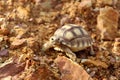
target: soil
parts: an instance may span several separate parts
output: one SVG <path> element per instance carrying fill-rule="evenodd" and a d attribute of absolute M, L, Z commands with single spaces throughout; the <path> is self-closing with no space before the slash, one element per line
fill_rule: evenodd
<path fill-rule="evenodd" d="M 88 31 L 93 39 L 95 40 L 95 43 L 93 44 L 93 48 L 96 54 L 94 55 L 90 55 L 90 48 L 74 53 L 77 55 L 78 61 L 74 62 L 76 63 L 83 67 L 87 72 L 93 79 L 94 80 L 120 80 L 120 26 L 120 0 L 110 0 L 114 3 L 104 3 L 104 0 L 99 0 L 102 1 L 96 0 L 89 0 L 92 1 L 86 0 L 0 0 L 0 79 L 5 78 L 8 80 L 42 80 L 61 80 L 61 74 L 59 70 L 56 66 L 54 62 L 54 61 L 57 57 L 58 56 L 63 56 L 67 57 L 64 52 L 57 51 L 52 48 L 47 51 L 43 54 L 41 51 L 43 44 L 45 44 L 54 33 L 57 29 L 65 24 L 75 24 L 80 25 Z M 100 9 L 107 7 L 111 7 L 118 12 L 118 20 L 116 23 L 118 24 L 116 30 L 117 30 L 115 36 L 111 39 L 102 39 L 101 36 L 103 35 L 97 26 L 98 21 L 97 18 L 100 13 Z M 82 63 L 82 59 L 87 59 L 90 61 Z M 115 1 L 117 1 L 117 3 L 114 2 Z"/>

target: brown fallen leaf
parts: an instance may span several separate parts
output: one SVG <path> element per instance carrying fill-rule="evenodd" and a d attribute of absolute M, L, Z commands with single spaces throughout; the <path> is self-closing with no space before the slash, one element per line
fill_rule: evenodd
<path fill-rule="evenodd" d="M 5 29 L 0 29 L 0 35 L 8 35 L 10 31 L 8 29 L 4 28 Z"/>
<path fill-rule="evenodd" d="M 90 76 L 81 66 L 69 59 L 65 57 L 58 56 L 55 60 L 55 62 L 57 65 L 61 73 L 61 79 L 64 80 L 93 80 Z"/>
<path fill-rule="evenodd" d="M 19 47 L 25 43 L 26 41 L 26 39 L 14 39 L 16 40 L 12 40 L 14 41 L 12 42 L 10 47 L 11 49 L 15 49 Z"/>
<path fill-rule="evenodd" d="M 87 59 L 83 59 L 82 58 L 81 63 L 88 64 L 92 64 L 96 66 L 99 66 L 103 68 L 108 68 L 108 65 L 106 63 L 99 60 L 93 60 Z"/>

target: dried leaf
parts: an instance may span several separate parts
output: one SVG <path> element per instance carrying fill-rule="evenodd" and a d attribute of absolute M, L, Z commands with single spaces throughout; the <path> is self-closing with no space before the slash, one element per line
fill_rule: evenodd
<path fill-rule="evenodd" d="M 15 39 L 11 44 L 11 49 L 14 49 L 19 47 L 25 43 L 26 39 Z"/>
<path fill-rule="evenodd" d="M 81 63 L 82 63 L 86 64 L 84 63 L 88 64 L 92 64 L 96 66 L 99 66 L 103 68 L 108 68 L 108 65 L 106 63 L 99 60 L 94 60 L 86 59 L 82 59 Z"/>

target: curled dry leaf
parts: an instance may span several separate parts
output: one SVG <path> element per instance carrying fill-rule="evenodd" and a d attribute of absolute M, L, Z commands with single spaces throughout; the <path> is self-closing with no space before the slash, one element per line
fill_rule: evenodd
<path fill-rule="evenodd" d="M 107 67 L 108 69 L 108 65 L 106 63 L 99 60 L 95 60 L 87 59 L 83 59 L 82 58 L 81 63 L 88 64 L 92 64 L 96 66 L 99 66 L 106 69 Z"/>
<path fill-rule="evenodd" d="M 21 28 L 24 27 L 22 26 L 27 27 L 26 25 L 19 25 L 21 26 L 17 25 L 19 26 L 14 26 L 14 30 L 13 28 L 14 32 L 15 36 L 16 34 L 16 38 L 20 38 L 24 37 L 26 33 L 26 32 L 29 30 L 25 28 Z"/>
<path fill-rule="evenodd" d="M 87 16 L 91 11 L 91 9 L 93 5 L 95 2 L 94 0 L 82 0 L 78 7 L 79 10 L 78 10 L 81 14 L 82 15 Z"/>
<path fill-rule="evenodd" d="M 1 43 L 4 39 L 3 36 L 0 36 L 0 41 Z"/>
<path fill-rule="evenodd" d="M 64 15 L 60 21 L 60 25 L 64 25 L 64 24 L 69 22 L 69 17 L 70 16 L 66 15 L 65 16 Z"/>
<path fill-rule="evenodd" d="M 120 55 L 120 38 L 116 38 L 114 43 L 113 46 L 114 44 L 112 51 L 114 54 L 119 55 Z"/>
<path fill-rule="evenodd" d="M 9 30 L 5 28 L 4 29 L 0 29 L 0 35 L 8 35 L 9 34 Z"/>
<path fill-rule="evenodd" d="M 84 9 L 92 7 L 93 2 L 94 4 L 93 0 L 82 0 L 82 2 L 81 2 L 79 7 L 82 9 Z"/>
<path fill-rule="evenodd" d="M 52 8 L 53 4 L 52 6 L 52 1 L 50 0 L 46 0 L 48 1 L 40 2 L 40 4 L 42 8 L 47 10 L 51 8 Z M 39 0 L 35 0 L 37 1 Z"/>
<path fill-rule="evenodd" d="M 25 43 L 26 41 L 26 39 L 14 39 L 16 40 L 12 40 L 14 41 L 12 42 L 10 47 L 12 48 L 10 49 L 14 49 L 19 47 Z"/>
<path fill-rule="evenodd" d="M 30 14 L 28 9 L 21 6 L 20 5 L 17 9 L 17 16 L 21 19 L 25 20 L 28 19 Z"/>
<path fill-rule="evenodd" d="M 114 42 L 110 41 L 104 41 L 100 46 L 102 49 L 107 50 L 105 49 L 111 50 L 112 46 L 112 43 Z"/>
<path fill-rule="evenodd" d="M 7 76 L 7 77 L 0 79 L 3 80 L 11 80 L 12 78 L 12 76 Z"/>
<path fill-rule="evenodd" d="M 58 56 L 55 61 L 55 62 L 57 65 L 62 75 L 61 74 L 61 79 L 64 80 L 93 80 L 90 76 L 89 74 L 88 76 L 88 74 L 81 66 L 69 59 L 65 57 L 62 57 Z"/>
<path fill-rule="evenodd" d="M 97 0 L 97 4 L 100 5 L 117 5 L 115 4 L 119 1 L 117 0 Z"/>
<path fill-rule="evenodd" d="M 36 39 L 31 37 L 29 38 L 27 38 L 27 43 L 29 47 L 35 47 Z"/>

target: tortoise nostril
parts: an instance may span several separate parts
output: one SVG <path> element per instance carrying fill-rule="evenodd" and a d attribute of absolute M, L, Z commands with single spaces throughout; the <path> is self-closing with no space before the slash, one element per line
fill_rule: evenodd
<path fill-rule="evenodd" d="M 60 41 L 60 38 L 58 38 L 58 41 Z"/>

